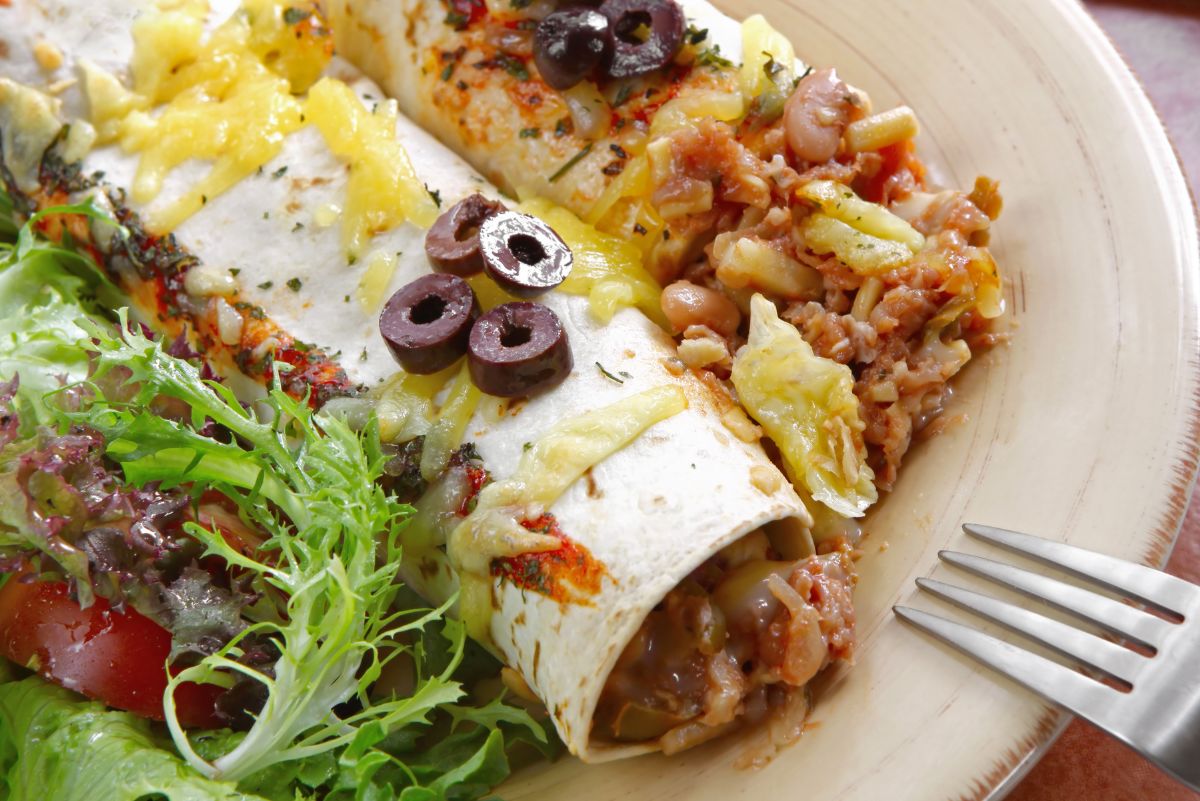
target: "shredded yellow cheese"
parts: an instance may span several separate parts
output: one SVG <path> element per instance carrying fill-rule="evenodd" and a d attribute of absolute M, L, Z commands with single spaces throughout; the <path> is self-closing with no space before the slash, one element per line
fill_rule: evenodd
<path fill-rule="evenodd" d="M 356 290 L 356 297 L 363 311 L 368 315 L 377 313 L 384 303 L 386 293 L 396 269 L 396 257 L 389 252 L 375 251 L 367 258 L 367 266 Z"/>
<path fill-rule="evenodd" d="M 331 151 L 349 165 L 350 171 L 343 221 L 343 242 L 349 254 L 358 255 L 371 235 L 394 228 L 408 219 L 424 228 L 430 226 L 438 214 L 437 206 L 417 177 L 405 150 L 396 137 L 397 108 L 394 101 L 381 102 L 372 110 L 366 109 L 349 87 L 335 79 L 323 78 L 310 89 L 305 109 L 306 118 L 321 132 Z"/>
<path fill-rule="evenodd" d="M 574 265 L 568 278 L 557 288 L 565 293 L 589 297 L 590 312 L 600 321 L 606 324 L 621 307 L 635 307 L 665 328 L 660 302 L 661 289 L 642 265 L 642 252 L 632 243 L 601 231 L 581 220 L 569 211 L 544 199 L 534 198 L 521 203 L 520 210 L 545 221 L 572 249 Z"/>
<path fill-rule="evenodd" d="M 140 16 L 133 25 L 134 53 L 131 66 L 134 98 L 123 94 L 91 69 L 85 87 L 98 93 L 90 97 L 96 123 L 106 135 L 116 135 L 124 151 L 141 155 L 131 194 L 138 203 L 148 203 L 160 193 L 167 174 L 189 159 L 211 161 L 211 170 L 176 201 L 148 215 L 148 224 L 156 231 L 171 231 L 210 201 L 251 175 L 281 152 L 285 137 L 303 126 L 303 108 L 286 75 L 273 71 L 258 54 L 261 49 L 293 46 L 309 55 L 315 47 L 303 36 L 277 37 L 261 20 L 269 16 L 282 17 L 282 7 L 263 2 L 253 2 L 246 14 L 236 14 L 204 38 L 207 3 L 189 2 Z M 321 70 L 329 59 L 329 49 L 314 50 Z M 112 124 L 120 111 L 126 111 L 117 125 Z M 328 40 L 324 31 L 311 34 Z"/>
<path fill-rule="evenodd" d="M 396 105 L 384 102 L 371 111 L 344 82 L 320 77 L 332 56 L 332 39 L 313 0 L 245 0 L 243 8 L 206 36 L 204 23 L 210 8 L 204 0 L 162 0 L 156 10 L 139 16 L 133 26 L 132 91 L 94 65 L 84 65 L 84 85 L 101 142 L 117 141 L 126 152 L 140 154 L 132 191 L 133 200 L 146 205 L 159 195 L 167 175 L 183 163 L 197 158 L 211 163 L 210 171 L 177 200 L 146 215 L 149 228 L 161 232 L 172 231 L 211 200 L 253 174 L 281 153 L 286 137 L 310 123 L 319 130 L 333 152 L 351 168 L 342 222 L 343 242 L 350 257 L 358 258 L 370 237 L 409 220 L 426 227 L 437 217 L 436 205 L 420 183 L 396 134 Z"/>

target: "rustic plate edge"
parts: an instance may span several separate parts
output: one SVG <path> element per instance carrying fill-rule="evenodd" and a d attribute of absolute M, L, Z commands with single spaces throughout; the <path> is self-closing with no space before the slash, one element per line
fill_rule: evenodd
<path fill-rule="evenodd" d="M 1143 563 L 1158 568 L 1165 566 L 1178 541 L 1186 514 L 1200 476 L 1200 320 L 1194 311 L 1191 317 L 1190 359 L 1182 371 L 1191 384 L 1191 405 L 1182 427 L 1185 431 L 1174 469 L 1176 477 L 1170 489 L 1168 505 L 1150 536 L 1150 543 L 1142 558 Z M 1188 199 L 1190 208 L 1179 207 L 1182 218 L 1190 221 L 1192 268 L 1200 272 L 1200 202 L 1187 179 L 1180 154 L 1158 110 L 1140 78 L 1111 37 L 1079 2 L 1060 0 L 1054 4 L 1065 17 L 1073 17 L 1082 36 L 1090 38 L 1116 72 L 1128 78 L 1132 84 L 1132 94 L 1151 111 L 1152 119 L 1147 126 L 1172 155 L 1161 164 L 1184 189 L 1180 196 Z M 1001 801 L 1018 786 L 1054 744 L 1075 718 L 1070 712 L 1047 704 L 1034 727 L 1034 733 L 1007 754 L 980 782 L 975 795 L 960 795 L 954 801 Z"/>

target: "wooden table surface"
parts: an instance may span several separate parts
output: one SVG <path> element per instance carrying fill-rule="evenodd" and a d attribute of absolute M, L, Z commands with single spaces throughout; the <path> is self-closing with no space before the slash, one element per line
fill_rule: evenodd
<path fill-rule="evenodd" d="M 1195 198 L 1200 196 L 1200 0 L 1156 0 L 1147 3 L 1130 0 L 1086 0 L 1085 6 L 1092 12 L 1136 73 L 1164 121 L 1181 160 Z M 1078 720 L 1071 723 L 1067 730 L 1008 797 L 1008 801 L 1196 801 L 1200 796 L 1164 775 L 1140 756 L 1088 724 Z M 1200 584 L 1200 492 L 1194 492 L 1178 541 L 1167 568 L 1173 574 Z"/>

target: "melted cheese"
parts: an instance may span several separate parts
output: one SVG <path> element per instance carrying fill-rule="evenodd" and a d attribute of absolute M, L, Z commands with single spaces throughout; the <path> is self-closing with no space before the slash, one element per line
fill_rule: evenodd
<path fill-rule="evenodd" d="M 307 119 L 320 130 L 331 151 L 346 162 L 350 168 L 343 226 L 343 244 L 351 255 L 359 254 L 368 238 L 376 232 L 393 228 L 408 219 L 426 228 L 437 218 L 437 207 L 418 179 L 403 147 L 395 136 L 397 112 L 394 101 L 381 102 L 372 110 L 366 109 L 348 86 L 326 77 L 313 86 L 309 93 L 305 111 Z"/>
<path fill-rule="evenodd" d="M 166 174 L 192 158 L 212 162 L 210 171 L 171 205 L 150 212 L 148 222 L 154 230 L 171 231 L 212 198 L 225 192 L 279 155 L 285 136 L 303 126 L 303 103 L 293 95 L 287 74 L 274 71 L 259 53 L 295 44 L 294 48 L 323 68 L 331 53 L 316 53 L 297 25 L 295 37 L 281 37 L 263 19 L 283 16 L 282 8 L 263 2 L 252 3 L 244 13 L 235 14 L 204 39 L 205 2 L 189 2 L 140 17 L 133 25 L 134 51 L 131 66 L 134 102 L 107 89 L 118 107 L 132 105 L 136 108 L 120 119 L 118 139 L 124 151 L 141 154 L 132 189 L 132 199 L 145 205 L 160 193 Z M 113 111 L 92 95 L 91 105 L 107 117 Z M 107 83 L 93 78 L 92 85 Z"/>
<path fill-rule="evenodd" d="M 427 432 L 422 451 L 420 470 L 422 475 L 427 481 L 431 481 L 445 469 L 453 452 L 462 444 L 467 426 L 482 398 L 482 394 L 472 381 L 467 366 L 464 362 L 436 418 Z"/>
<path fill-rule="evenodd" d="M 397 266 L 395 257 L 390 253 L 375 251 L 367 258 L 367 268 L 360 281 L 355 293 L 358 302 L 365 315 L 373 315 L 379 311 L 384 302 Z"/>
<path fill-rule="evenodd" d="M 352 261 L 358 257 L 371 236 L 410 221 L 426 227 L 436 218 L 437 208 L 416 175 L 396 133 L 396 111 L 393 103 L 381 103 L 369 111 L 345 83 L 321 76 L 332 56 L 332 41 L 313 3 L 251 0 L 206 36 L 205 21 L 210 9 L 204 0 L 162 0 L 157 11 L 140 16 L 133 26 L 132 91 L 96 66 L 84 64 L 84 82 L 92 117 L 102 142 L 117 141 L 125 152 L 140 156 L 130 194 L 140 204 L 149 204 L 161 193 L 167 174 L 194 158 L 211 164 L 210 171 L 173 202 L 147 210 L 148 227 L 159 232 L 172 231 L 212 199 L 224 193 L 280 155 L 287 137 L 309 123 L 319 130 L 331 151 L 350 167 L 342 218 L 343 245 Z M 390 273 L 382 261 L 363 288 L 365 304 L 376 308 L 377 283 L 386 286 Z M 318 221 L 330 225 L 340 213 L 332 207 L 317 210 Z"/>
<path fill-rule="evenodd" d="M 525 450 L 513 476 L 483 488 L 474 511 L 451 532 L 446 550 L 461 580 L 460 610 L 471 637 L 488 643 L 491 608 L 491 563 L 497 558 L 556 549 L 562 545 L 559 539 L 525 529 L 519 521 L 538 518 L 588 470 L 635 440 L 650 427 L 687 409 L 687 399 L 682 389 L 676 386 L 658 386 L 591 412 L 558 422 Z"/>
<path fill-rule="evenodd" d="M 25 192 L 34 192 L 38 186 L 38 177 L 43 155 L 58 136 L 62 127 L 55 101 L 46 95 L 5 78 L 0 78 L 0 151 L 4 155 L 4 163 L 18 188 Z"/>
<path fill-rule="evenodd" d="M 665 327 L 660 302 L 661 289 L 643 266 L 641 252 L 631 242 L 603 232 L 581 220 L 565 208 L 540 198 L 534 198 L 521 203 L 520 210 L 544 220 L 573 250 L 573 270 L 557 289 L 565 293 L 588 297 L 590 310 L 597 320 L 606 324 L 621 307 L 639 308 L 646 316 Z"/>

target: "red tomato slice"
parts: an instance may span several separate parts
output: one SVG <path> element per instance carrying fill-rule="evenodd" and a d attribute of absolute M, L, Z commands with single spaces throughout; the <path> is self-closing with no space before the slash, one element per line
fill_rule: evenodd
<path fill-rule="evenodd" d="M 14 576 L 0 590 L 0 654 L 67 688 L 116 708 L 155 720 L 163 720 L 162 698 L 168 679 L 165 666 L 172 640 L 168 631 L 136 611 L 116 612 L 101 598 L 86 610 L 71 598 L 65 582 L 23 582 Z M 213 728 L 221 726 L 213 705 L 224 690 L 216 686 L 184 683 L 173 693 L 179 718 L 184 727 Z"/>

